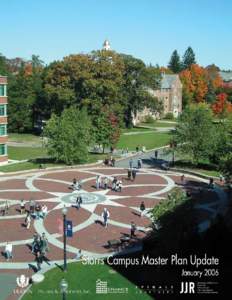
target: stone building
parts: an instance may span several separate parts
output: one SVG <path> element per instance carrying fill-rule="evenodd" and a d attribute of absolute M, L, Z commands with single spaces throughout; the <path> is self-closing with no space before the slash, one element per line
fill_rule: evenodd
<path fill-rule="evenodd" d="M 223 81 L 224 86 L 227 87 L 232 88 L 232 72 L 230 71 L 220 71 L 219 73 Z"/>
<path fill-rule="evenodd" d="M 7 152 L 7 142 L 8 138 L 7 133 L 7 77 L 3 76 L 0 75 L 0 164 L 2 164 L 7 163 L 8 159 Z"/>
<path fill-rule="evenodd" d="M 175 74 L 162 74 L 161 82 L 160 84 L 160 88 L 156 90 L 149 89 L 149 92 L 160 101 L 162 102 L 163 106 L 163 112 L 161 115 L 153 114 L 148 108 L 144 108 L 144 110 L 142 111 L 137 112 L 137 116 L 133 116 L 133 124 L 135 125 L 145 120 L 146 116 L 150 115 L 151 116 L 155 119 L 163 117 L 168 113 L 172 113 L 175 118 L 182 112 L 182 84 L 180 80 L 179 75 Z"/>

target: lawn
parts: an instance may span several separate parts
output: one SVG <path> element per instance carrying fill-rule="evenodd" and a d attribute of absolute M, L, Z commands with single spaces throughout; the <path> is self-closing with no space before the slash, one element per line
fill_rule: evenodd
<path fill-rule="evenodd" d="M 117 144 L 117 148 L 121 149 L 125 149 L 128 147 L 129 150 L 135 150 L 136 146 L 145 146 L 147 150 L 167 145 L 169 143 L 170 137 L 169 133 L 159 133 L 151 131 L 150 133 L 144 133 L 133 135 L 121 135 L 121 136 L 118 143 Z"/>
<path fill-rule="evenodd" d="M 41 147 L 20 147 L 8 146 L 8 153 L 9 159 L 16 160 L 26 160 L 31 159 L 48 157 L 47 152 L 46 154 L 46 149 Z"/>
<path fill-rule="evenodd" d="M 94 299 L 107 300 L 109 299 L 114 300 L 120 299 L 133 300 L 153 299 L 147 294 L 139 289 L 131 282 L 108 266 L 104 264 L 84 265 L 80 262 L 79 263 L 75 262 L 68 265 L 68 272 L 64 274 L 59 268 L 52 269 L 46 273 L 44 282 L 32 286 L 30 290 L 21 300 L 58 300 L 62 299 L 60 292 L 60 283 L 63 277 L 65 278 L 68 283 L 68 293 L 67 300 L 90 300 Z M 122 289 L 121 291 L 125 291 L 124 293 L 120 292 L 116 293 L 100 294 L 96 294 L 96 282 L 99 278 L 102 281 L 107 281 L 107 288 Z M 129 292 L 125 292 L 127 288 Z"/>
<path fill-rule="evenodd" d="M 161 122 L 156 122 L 152 123 L 140 123 L 139 126 L 144 126 L 143 129 L 145 129 L 144 127 L 160 128 L 164 128 L 175 127 L 176 123 L 175 122 L 171 123 Z"/>
<path fill-rule="evenodd" d="M 198 166 L 193 165 L 190 161 L 183 160 L 179 160 L 175 162 L 175 167 L 187 170 L 196 172 L 201 173 L 204 175 L 211 176 L 219 177 L 220 173 L 217 169 L 216 166 L 213 166 L 206 162 L 202 162 L 197 165 Z"/>
<path fill-rule="evenodd" d="M 150 131 L 152 132 L 156 130 L 154 129 L 150 129 L 142 127 L 132 127 L 134 128 L 126 129 L 122 129 L 122 135 L 123 133 L 138 132 Z"/>
<path fill-rule="evenodd" d="M 9 133 L 9 141 L 11 142 L 24 143 L 28 142 L 32 143 L 36 143 L 41 144 L 41 137 L 37 135 L 29 134 L 25 134 L 21 133 L 23 134 L 13 133 Z"/>
<path fill-rule="evenodd" d="M 14 157 L 14 159 L 19 159 L 19 157 L 25 157 L 22 159 L 27 159 L 26 156 L 31 156 L 30 161 L 6 165 L 0 167 L 0 172 L 15 172 L 19 171 L 35 169 L 39 169 L 39 168 L 41 164 L 45 167 L 47 168 L 52 167 L 62 167 L 66 165 L 63 163 L 58 163 L 54 162 L 46 156 L 46 152 L 42 152 L 42 155 L 41 152 L 41 147 L 39 152 L 35 151 L 34 150 L 34 149 L 38 150 L 38 148 L 21 147 L 9 147 L 11 148 L 11 152 L 13 152 L 13 156 L 10 158 Z M 98 161 L 99 160 L 104 160 L 104 158 L 108 155 L 106 154 L 96 154 L 90 153 L 88 159 L 86 163 L 93 163 Z M 24 154 L 24 151 L 25 151 L 26 154 Z M 26 148 L 26 150 L 22 151 Z"/>

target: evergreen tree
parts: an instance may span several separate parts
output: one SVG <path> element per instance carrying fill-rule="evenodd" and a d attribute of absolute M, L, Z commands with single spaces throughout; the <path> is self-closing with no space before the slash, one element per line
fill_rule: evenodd
<path fill-rule="evenodd" d="M 181 70 L 181 64 L 180 57 L 177 51 L 178 50 L 174 50 L 171 56 L 170 61 L 168 65 L 168 68 L 172 71 L 174 72 L 172 73 L 179 73 Z"/>
<path fill-rule="evenodd" d="M 192 48 L 190 47 L 188 47 L 184 54 L 182 64 L 182 68 L 185 69 L 189 68 L 192 64 L 196 64 L 195 54 Z"/>

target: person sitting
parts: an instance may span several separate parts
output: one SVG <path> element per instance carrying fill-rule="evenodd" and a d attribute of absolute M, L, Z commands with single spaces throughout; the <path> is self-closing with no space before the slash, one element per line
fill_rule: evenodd
<path fill-rule="evenodd" d="M 82 259 L 83 257 L 82 251 L 83 250 L 79 249 L 76 255 L 73 259 L 78 260 Z"/>
<path fill-rule="evenodd" d="M 115 190 L 116 189 L 117 177 L 114 177 L 112 183 L 112 190 Z"/>
<path fill-rule="evenodd" d="M 79 190 L 79 185 L 77 180 L 75 179 L 77 178 L 74 178 L 72 183 L 70 187 L 73 191 L 78 190 Z"/>
<path fill-rule="evenodd" d="M 103 181 L 104 185 L 104 189 L 108 189 L 109 180 L 108 177 L 105 177 Z"/>
<path fill-rule="evenodd" d="M 43 218 L 45 218 L 48 212 L 48 207 L 44 204 L 43 206 L 42 204 L 40 216 Z"/>
<path fill-rule="evenodd" d="M 115 188 L 115 191 L 117 191 L 121 192 L 122 188 L 122 181 L 121 180 L 117 180 Z"/>
<path fill-rule="evenodd" d="M 11 257 L 12 260 L 13 256 L 12 253 L 13 249 L 13 245 L 8 242 L 7 242 L 5 247 L 5 251 L 4 251 L 6 259 L 7 259 L 8 262 Z"/>

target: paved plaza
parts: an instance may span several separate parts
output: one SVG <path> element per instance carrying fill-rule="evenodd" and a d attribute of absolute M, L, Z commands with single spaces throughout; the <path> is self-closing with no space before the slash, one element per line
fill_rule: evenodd
<path fill-rule="evenodd" d="M 87 168 L 33 171 L 14 175 L 0 176 L 0 205 L 2 209 L 6 200 L 10 203 L 9 213 L 4 216 L 0 215 L 0 248 L 1 252 L 0 261 L 0 273 L 9 276 L 15 276 L 19 274 L 32 274 L 36 266 L 35 258 L 31 251 L 31 244 L 33 240 L 33 235 L 36 231 L 41 236 L 44 232 L 49 242 L 49 251 L 47 255 L 47 262 L 43 262 L 42 269 L 46 269 L 53 266 L 57 263 L 62 265 L 63 253 L 62 220 L 62 209 L 64 205 L 68 208 L 67 219 L 73 221 L 73 238 L 67 238 L 67 258 L 72 261 L 80 248 L 83 253 L 89 257 L 97 257 L 110 255 L 118 251 L 131 251 L 141 246 L 141 241 L 150 229 L 151 220 L 149 216 L 149 210 L 166 198 L 168 194 L 176 185 L 180 185 L 180 178 L 181 174 L 152 169 L 140 169 L 134 181 L 127 179 L 127 168 L 115 168 L 100 166 L 96 166 Z M 213 191 L 208 191 L 202 199 L 198 199 L 196 207 L 199 225 L 204 227 L 207 221 L 220 210 L 223 204 L 224 196 L 218 188 Z M 48 215 L 43 219 L 33 220 L 29 230 L 24 226 L 25 214 L 20 214 L 20 199 L 26 200 L 26 208 L 29 208 L 29 201 L 34 200 L 40 204 L 45 204 L 48 208 Z M 96 190 L 95 184 L 97 175 L 109 178 L 110 183 L 114 176 L 122 180 L 123 186 L 121 193 L 113 191 L 109 188 Z M 130 243 L 117 249 L 108 246 L 108 240 L 120 240 L 124 236 L 129 236 L 131 221 L 137 225 L 136 237 L 131 239 Z M 207 186 L 206 181 L 196 177 L 186 175 L 186 185 L 193 189 L 201 185 Z M 8 263 L 2 254 L 7 240 L 13 244 L 13 257 Z M 73 178 L 83 181 L 81 191 L 73 191 L 69 188 Z M 104 208 L 107 208 L 110 213 L 109 224 L 106 229 L 102 224 L 102 219 L 101 215 Z M 79 210 L 73 206 L 78 193 L 84 197 L 89 194 L 88 200 L 84 201 Z M 143 200 L 146 208 L 146 214 L 141 218 L 139 207 Z"/>

